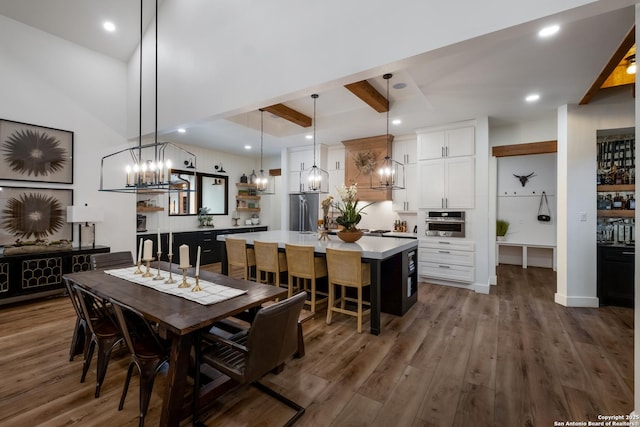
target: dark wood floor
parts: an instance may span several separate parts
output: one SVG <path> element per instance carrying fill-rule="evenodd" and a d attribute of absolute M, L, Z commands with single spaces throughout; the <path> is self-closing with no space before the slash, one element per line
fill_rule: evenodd
<path fill-rule="evenodd" d="M 339 315 L 330 327 L 324 324 L 323 313 L 305 325 L 306 357 L 290 361 L 280 375 L 269 375 L 262 380 L 308 408 L 298 426 L 552 426 L 554 421 L 595 421 L 598 414 L 627 414 L 633 410 L 633 309 L 610 307 L 595 309 L 565 308 L 554 303 L 555 275 L 550 269 L 499 266 L 499 283 L 488 296 L 454 288 L 421 283 L 418 302 L 404 317 L 382 315 L 382 335 L 355 334 L 355 319 Z M 68 350 L 75 315 L 67 298 L 52 298 L 0 308 L 0 426 L 30 426 L 93 425 L 136 426 L 138 421 L 137 378 L 133 380 L 124 411 L 116 410 L 129 358 L 123 350 L 113 356 L 100 399 L 94 399 L 95 364 L 83 385 L 79 382 L 82 360 L 68 361 Z M 292 414 L 290 410 L 253 388 L 246 387 L 228 393 L 201 417 L 208 426 L 279 426 Z M 146 425 L 157 425 L 165 379 L 161 374 L 155 386 Z"/>

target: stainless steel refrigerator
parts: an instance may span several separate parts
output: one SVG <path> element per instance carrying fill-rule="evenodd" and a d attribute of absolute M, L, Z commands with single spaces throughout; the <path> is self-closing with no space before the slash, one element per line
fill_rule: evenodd
<path fill-rule="evenodd" d="M 304 232 L 313 232 L 317 230 L 317 224 L 319 212 L 319 194 L 310 193 L 308 194 L 290 194 L 289 218 L 290 230 Z"/>

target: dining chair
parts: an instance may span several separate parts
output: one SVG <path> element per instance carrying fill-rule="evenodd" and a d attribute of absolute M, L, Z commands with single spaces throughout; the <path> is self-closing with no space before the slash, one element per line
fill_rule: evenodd
<path fill-rule="evenodd" d="M 250 280 L 255 279 L 255 276 L 251 276 L 251 270 L 255 269 L 256 263 L 254 248 L 247 248 L 245 239 L 236 239 L 226 238 L 225 243 L 228 261 L 228 267 L 229 275 L 232 276 L 232 267 L 238 267 L 243 269 L 243 280 Z"/>
<path fill-rule="evenodd" d="M 91 338 L 91 333 L 86 322 L 84 313 L 80 305 L 79 298 L 73 287 L 68 279 L 64 277 L 64 282 L 73 307 L 76 314 L 76 320 L 72 337 L 69 355 L 69 361 L 72 361 L 76 355 L 83 354 L 83 360 L 86 359 L 88 349 Z M 95 313 L 91 315 L 95 318 Z"/>
<path fill-rule="evenodd" d="M 81 287 L 74 282 L 72 286 L 78 298 L 77 299 L 82 310 L 87 325 L 91 333 L 91 337 L 87 354 L 84 361 L 81 382 L 84 382 L 86 375 L 88 371 L 95 347 L 97 346 L 98 350 L 96 374 L 96 383 L 95 398 L 99 397 L 102 384 L 103 384 L 111 354 L 113 348 L 123 340 L 123 337 L 113 318 L 113 314 L 109 305 L 101 298 L 90 291 Z"/>
<path fill-rule="evenodd" d="M 340 250 L 327 248 L 326 253 L 328 272 L 329 299 L 327 307 L 327 316 L 326 323 L 330 324 L 332 320 L 332 314 L 335 312 L 357 317 L 357 332 L 362 333 L 362 319 L 364 315 L 370 312 L 370 308 L 363 312 L 363 288 L 371 285 L 371 272 L 369 263 L 361 263 L 361 255 L 360 251 Z M 356 288 L 357 298 L 351 298 L 346 296 L 346 288 Z M 356 310 L 349 310 L 344 303 L 347 301 L 356 303 Z M 336 300 L 335 286 L 341 286 L 341 291 L 340 298 Z"/>
<path fill-rule="evenodd" d="M 118 409 L 122 410 L 123 408 L 134 367 L 139 371 L 139 427 L 143 426 L 149 404 L 155 378 L 160 369 L 169 361 L 169 344 L 158 335 L 157 328 L 152 324 L 138 311 L 131 307 L 110 299 L 118 325 L 131 356 L 131 362 L 128 369 L 126 378 Z"/>
<path fill-rule="evenodd" d="M 282 273 L 287 272 L 287 266 L 286 253 L 278 251 L 278 243 L 274 242 L 264 242 L 255 240 L 254 247 L 256 266 L 256 280 L 260 283 L 272 284 L 279 288 Z"/>
<path fill-rule="evenodd" d="M 315 313 L 317 305 L 327 302 L 327 293 L 317 291 L 317 280 L 327 276 L 327 265 L 324 257 L 314 257 L 314 248 L 311 246 L 286 244 L 285 248 L 288 267 L 288 294 L 290 298 L 296 290 L 304 290 L 310 293 L 310 299 L 307 303 L 310 307 L 311 312 Z M 322 298 L 317 298 L 319 294 Z"/>
<path fill-rule="evenodd" d="M 90 255 L 90 264 L 92 270 L 117 268 L 133 266 L 134 262 L 132 254 L 130 251 L 122 251 L 120 252 L 114 252 L 94 254 Z"/>
<path fill-rule="evenodd" d="M 249 329 L 246 329 L 227 337 L 209 333 L 203 334 L 201 360 L 205 364 L 221 372 L 239 384 L 251 384 L 297 411 L 287 422 L 284 426 L 291 426 L 303 415 L 305 408 L 258 381 L 270 371 L 277 372 L 281 371 L 286 361 L 297 351 L 297 325 L 299 314 L 306 299 L 306 292 L 301 292 L 290 298 L 285 299 L 274 304 L 260 309 Z"/>

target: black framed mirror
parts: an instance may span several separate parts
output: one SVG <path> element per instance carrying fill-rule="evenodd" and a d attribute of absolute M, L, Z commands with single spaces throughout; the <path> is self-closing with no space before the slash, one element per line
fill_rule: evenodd
<path fill-rule="evenodd" d="M 172 191 L 168 196 L 169 202 L 168 211 L 170 216 L 193 215 L 197 215 L 197 189 L 198 187 L 197 178 L 192 171 L 171 170 L 170 181 L 177 184 L 172 184 Z"/>
<path fill-rule="evenodd" d="M 208 215 L 228 215 L 228 177 L 223 175 L 210 174 L 202 173 L 198 173 L 198 189 L 201 190 L 197 192 L 198 198 L 198 209 L 203 208 L 208 208 Z"/>
<path fill-rule="evenodd" d="M 168 210 L 170 216 L 180 216 L 197 215 L 200 208 L 204 207 L 208 209 L 208 215 L 228 215 L 228 176 L 222 175 L 203 173 L 197 172 L 194 177 L 193 171 L 171 170 L 171 181 L 178 183 L 173 186 L 174 191 L 169 194 L 169 203 Z"/>

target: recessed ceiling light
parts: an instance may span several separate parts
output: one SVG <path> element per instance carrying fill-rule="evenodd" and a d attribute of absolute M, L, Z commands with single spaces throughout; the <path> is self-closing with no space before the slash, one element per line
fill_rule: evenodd
<path fill-rule="evenodd" d="M 538 32 L 538 36 L 542 38 L 546 38 L 551 36 L 554 35 L 559 32 L 560 26 L 558 25 L 553 25 L 545 27 Z"/>
<path fill-rule="evenodd" d="M 251 150 L 252 148 L 252 146 L 250 145 L 245 145 L 244 148 L 246 150 Z"/>
<path fill-rule="evenodd" d="M 403 121 L 399 119 L 395 119 L 390 122 L 394 125 L 400 125 L 402 122 Z"/>
<path fill-rule="evenodd" d="M 398 82 L 400 83 L 395 83 L 392 87 L 395 89 L 404 89 L 407 85 L 406 83 Z"/>
<path fill-rule="evenodd" d="M 185 133 L 186 131 L 187 130 L 183 128 L 179 128 L 178 127 L 177 132 L 181 133 Z"/>
<path fill-rule="evenodd" d="M 539 100 L 540 99 L 540 95 L 536 93 L 534 93 L 526 96 L 525 99 L 527 102 L 534 102 Z"/>
<path fill-rule="evenodd" d="M 107 31 L 110 32 L 114 32 L 116 28 L 115 24 L 114 23 L 109 21 L 105 21 L 103 24 L 103 28 Z"/>
<path fill-rule="evenodd" d="M 313 136 L 309 134 L 310 135 L 306 135 L 305 138 L 311 140 L 309 139 L 313 139 Z"/>

